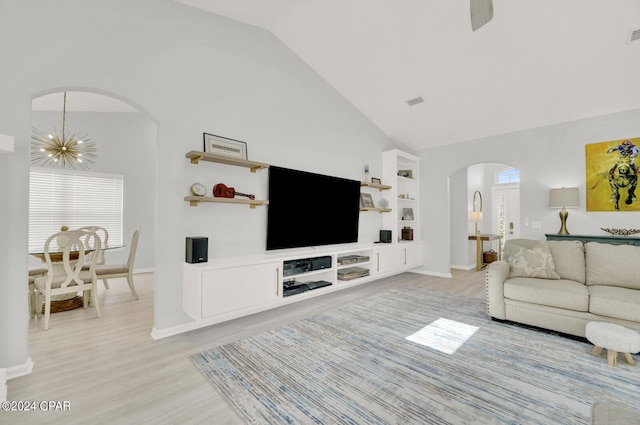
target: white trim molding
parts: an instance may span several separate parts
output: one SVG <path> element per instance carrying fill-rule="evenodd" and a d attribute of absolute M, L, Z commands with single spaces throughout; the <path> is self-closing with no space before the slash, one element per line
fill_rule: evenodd
<path fill-rule="evenodd" d="M 33 369 L 34 364 L 31 357 L 27 357 L 27 358 L 24 364 L 12 366 L 6 369 L 6 380 L 9 380 L 26 375 L 31 374 Z"/>

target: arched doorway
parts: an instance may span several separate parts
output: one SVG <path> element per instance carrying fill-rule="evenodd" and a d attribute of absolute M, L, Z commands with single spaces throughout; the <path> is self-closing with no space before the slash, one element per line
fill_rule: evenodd
<path fill-rule="evenodd" d="M 31 125 L 43 133 L 55 130 L 60 134 L 62 130 L 63 108 L 66 110 L 64 120 L 68 132 L 86 134 L 96 145 L 97 149 L 95 163 L 86 169 L 77 169 L 77 172 L 100 175 L 120 175 L 123 181 L 121 222 L 119 228 L 121 243 L 126 247 L 109 251 L 106 255 L 108 263 L 126 263 L 129 252 L 129 247 L 134 230 L 140 226 L 141 235 L 136 254 L 135 271 L 152 271 L 154 267 L 155 188 L 156 168 L 157 125 L 147 112 L 120 96 L 104 92 L 81 89 L 67 89 L 66 105 L 64 101 L 65 88 L 60 88 L 36 95 L 32 100 Z M 49 166 L 48 169 L 69 172 L 76 172 L 75 170 Z M 29 256 L 29 265 L 37 265 L 39 260 Z M 99 290 L 106 291 L 100 281 Z M 31 164 L 40 168 L 39 164 Z M 114 240 L 113 235 L 109 239 Z"/>
<path fill-rule="evenodd" d="M 469 240 L 469 236 L 475 233 L 477 223 L 478 231 L 484 234 L 498 234 L 503 236 L 503 240 L 518 236 L 521 224 L 519 218 L 519 173 L 516 168 L 508 164 L 494 163 L 479 163 L 460 169 L 450 176 L 449 182 L 451 227 L 450 229 L 451 249 L 450 255 L 452 268 L 471 270 L 476 267 L 476 242 Z M 470 220 L 470 212 L 474 210 L 473 200 L 475 192 L 479 192 L 482 198 L 482 220 L 476 223 Z M 485 243 L 485 250 L 492 249 L 497 250 L 501 249 L 497 242 Z"/>

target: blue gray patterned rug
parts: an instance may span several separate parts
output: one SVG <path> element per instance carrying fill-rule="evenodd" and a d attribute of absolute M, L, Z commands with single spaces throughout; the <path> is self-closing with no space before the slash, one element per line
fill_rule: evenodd
<path fill-rule="evenodd" d="M 614 368 L 608 366 L 605 356 L 595 357 L 590 344 L 539 331 L 492 321 L 486 316 L 484 300 L 458 296 L 405 286 L 386 291 L 288 325 L 193 355 L 193 362 L 228 401 L 247 424 L 488 424 L 590 424 L 592 407 L 596 401 L 612 401 L 636 407 L 640 399 L 640 365 L 631 366 L 622 361 Z"/>

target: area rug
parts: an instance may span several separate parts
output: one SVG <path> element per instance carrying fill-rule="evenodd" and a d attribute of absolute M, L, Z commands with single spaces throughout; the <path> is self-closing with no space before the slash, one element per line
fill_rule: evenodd
<path fill-rule="evenodd" d="M 447 294 L 404 285 L 275 329 L 191 356 L 194 363 L 246 423 L 261 424 L 590 424 L 592 408 L 597 401 L 615 402 L 634 407 L 640 399 L 640 366 L 619 362 L 617 367 L 609 367 L 605 357 L 594 356 L 588 343 L 536 330 L 493 321 L 486 315 L 484 300 Z"/>

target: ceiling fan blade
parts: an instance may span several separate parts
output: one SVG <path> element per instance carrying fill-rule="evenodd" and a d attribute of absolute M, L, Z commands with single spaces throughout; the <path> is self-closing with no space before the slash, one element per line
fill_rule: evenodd
<path fill-rule="evenodd" d="M 488 22 L 493 18 L 493 5 L 492 0 L 470 0 L 470 11 L 472 30 L 475 31 L 484 25 Z"/>

